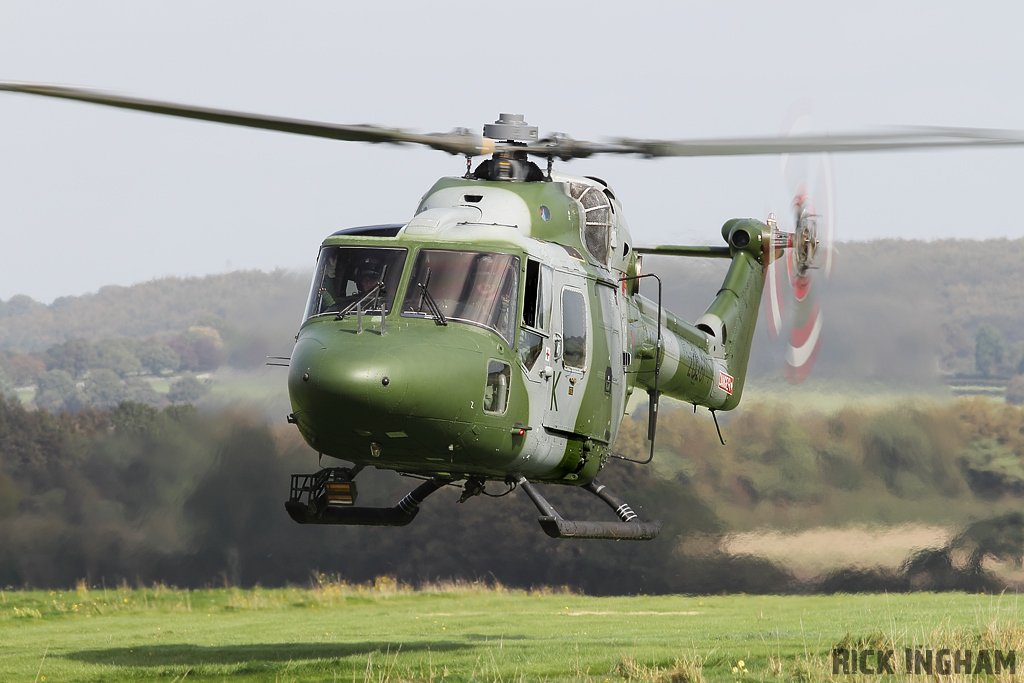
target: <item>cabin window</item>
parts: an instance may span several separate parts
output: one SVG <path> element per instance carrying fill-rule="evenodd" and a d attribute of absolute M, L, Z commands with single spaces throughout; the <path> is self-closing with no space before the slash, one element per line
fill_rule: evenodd
<path fill-rule="evenodd" d="M 421 250 L 418 255 L 406 291 L 406 295 L 402 305 L 402 316 L 434 318 L 429 299 L 433 301 L 444 316 L 450 320 L 478 325 L 494 330 L 511 344 L 514 340 L 515 317 L 518 305 L 520 259 L 513 255 L 497 253 L 439 250 Z"/>
<path fill-rule="evenodd" d="M 361 301 L 363 312 L 389 312 L 392 308 L 408 250 L 401 248 L 379 248 L 355 246 L 326 246 L 321 249 L 304 319 L 327 314 L 336 314 Z"/>
<path fill-rule="evenodd" d="M 550 317 L 552 270 L 549 266 L 545 266 L 536 261 L 528 259 L 524 287 L 524 294 L 523 325 L 544 330 Z"/>
<path fill-rule="evenodd" d="M 579 290 L 565 288 L 562 294 L 563 341 L 564 345 L 563 360 L 563 366 L 584 369 L 586 364 L 586 349 L 587 335 L 586 312 L 584 297 Z"/>
<path fill-rule="evenodd" d="M 519 343 L 519 357 L 521 362 L 527 371 L 531 371 L 540 355 L 542 351 L 544 339 L 541 335 L 526 329 L 521 329 Z"/>
<path fill-rule="evenodd" d="M 509 365 L 500 361 L 490 360 L 488 364 L 487 382 L 482 406 L 484 411 L 490 413 L 503 414 L 507 410 L 509 389 L 511 374 Z"/>

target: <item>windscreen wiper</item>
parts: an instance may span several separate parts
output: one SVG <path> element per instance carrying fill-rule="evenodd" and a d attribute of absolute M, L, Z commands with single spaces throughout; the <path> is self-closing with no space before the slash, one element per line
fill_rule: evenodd
<path fill-rule="evenodd" d="M 428 288 L 431 272 L 429 268 L 424 282 L 417 284 L 421 292 L 421 298 L 418 310 L 422 311 L 424 300 L 428 307 L 438 325 L 447 325 L 447 319 L 434 299 L 429 292 Z"/>

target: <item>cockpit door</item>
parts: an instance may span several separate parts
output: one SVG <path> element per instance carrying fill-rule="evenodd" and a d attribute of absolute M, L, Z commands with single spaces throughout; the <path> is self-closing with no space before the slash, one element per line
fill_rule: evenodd
<path fill-rule="evenodd" d="M 581 277 L 556 271 L 551 321 L 552 335 L 551 341 L 552 355 L 550 363 L 551 375 L 548 381 L 548 401 L 544 424 L 548 428 L 571 433 L 588 433 L 586 416 L 580 414 L 589 374 L 589 361 L 592 353 L 591 344 L 590 315 L 586 293 L 586 280 Z"/>
<path fill-rule="evenodd" d="M 552 339 L 551 335 L 553 295 L 553 269 L 531 258 L 527 260 L 524 281 L 524 294 L 523 313 L 519 336 L 519 358 L 526 378 L 530 384 L 529 388 L 531 396 L 535 396 L 539 386 L 549 380 L 552 354 Z"/>

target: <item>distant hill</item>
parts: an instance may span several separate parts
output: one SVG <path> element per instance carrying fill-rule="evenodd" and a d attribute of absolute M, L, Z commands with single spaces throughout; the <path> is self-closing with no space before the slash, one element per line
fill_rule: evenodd
<path fill-rule="evenodd" d="M 825 341 L 814 378 L 918 386 L 937 382 L 956 373 L 975 373 L 975 337 L 982 325 L 990 325 L 1000 336 L 1005 350 L 996 375 L 1020 374 L 1024 345 L 1024 240 L 947 240 L 930 242 L 897 240 L 843 243 L 838 246 L 834 276 L 823 293 Z M 0 304 L 0 348 L 35 353 L 78 337 L 92 343 L 111 337 L 147 338 L 178 333 L 213 317 L 232 333 L 225 335 L 272 354 L 288 354 L 308 292 L 309 274 L 279 270 L 271 273 L 247 271 L 196 278 L 164 278 L 128 287 L 109 286 L 94 294 L 56 299 L 49 307 L 20 295 Z M 644 270 L 662 275 L 666 307 L 694 321 L 714 298 L 728 265 L 726 261 L 648 257 Z M 770 344 L 762 321 L 756 334 L 750 370 L 752 377 L 780 376 L 783 346 Z M 655 289 L 645 286 L 645 295 L 656 296 Z"/>
<path fill-rule="evenodd" d="M 40 351 L 70 339 L 81 338 L 91 342 L 110 337 L 146 338 L 185 329 L 210 316 L 222 319 L 232 326 L 257 331 L 285 352 L 290 351 L 290 340 L 299 325 L 309 285 L 309 275 L 279 270 L 270 273 L 255 271 L 242 271 L 199 278 L 162 278 L 131 286 L 108 286 L 93 294 L 57 298 L 49 307 L 24 296 L 16 296 L 6 302 L 0 302 L 0 349 L 13 349 L 24 352 Z"/>

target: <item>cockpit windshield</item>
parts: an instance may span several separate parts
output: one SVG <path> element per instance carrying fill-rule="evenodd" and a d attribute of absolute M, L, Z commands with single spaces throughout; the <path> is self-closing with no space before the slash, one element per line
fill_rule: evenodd
<path fill-rule="evenodd" d="M 405 248 L 382 248 L 351 246 L 326 246 L 321 250 L 306 312 L 306 319 L 320 315 L 345 313 L 350 307 L 353 312 L 358 301 L 362 312 L 388 312 L 392 309 L 407 253 Z"/>
<path fill-rule="evenodd" d="M 421 250 L 418 255 L 401 309 L 403 316 L 437 317 L 437 310 L 447 319 L 480 325 L 494 330 L 511 344 L 517 313 L 520 258 L 509 254 L 439 250 Z"/>

